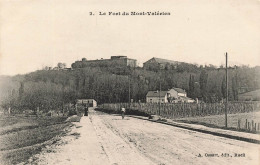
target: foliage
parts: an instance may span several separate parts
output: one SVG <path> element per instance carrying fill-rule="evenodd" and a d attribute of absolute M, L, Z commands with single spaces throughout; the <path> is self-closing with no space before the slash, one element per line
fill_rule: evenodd
<path fill-rule="evenodd" d="M 200 87 L 202 98 L 205 102 L 207 96 L 206 96 L 208 91 L 207 90 L 208 75 L 206 71 L 204 70 L 202 70 L 202 73 L 201 71 L 199 81 Z"/>
<path fill-rule="evenodd" d="M 190 75 L 189 84 L 189 91 L 188 96 L 192 98 L 196 98 L 197 94 L 195 92 L 195 84 L 194 75 Z"/>
<path fill-rule="evenodd" d="M 0 105 L 6 109 L 10 106 L 13 111 L 20 111 L 28 109 L 35 110 L 38 108 L 46 112 L 50 110 L 61 110 L 66 103 L 75 103 L 75 99 L 88 98 L 93 98 L 99 103 L 104 103 L 129 102 L 129 87 L 130 89 L 130 97 L 136 102 L 145 102 L 145 96 L 149 90 L 158 90 L 161 82 L 161 90 L 167 90 L 174 87 L 182 88 L 187 92 L 189 97 L 203 99 L 204 102 L 218 102 L 225 97 L 225 69 L 221 68 L 217 69 L 212 66 L 203 67 L 201 66 L 191 72 L 185 69 L 181 71 L 176 69 L 158 70 L 157 71 L 145 70 L 141 68 L 134 68 L 114 66 L 112 67 L 89 67 L 71 70 L 41 70 L 24 75 L 19 75 L 12 77 L 1 77 L 0 88 Z M 251 68 L 247 67 L 238 67 L 234 68 L 229 68 L 229 100 L 237 100 L 237 95 L 241 87 L 251 90 L 258 88 L 256 84 L 260 84 L 260 79 L 256 79 L 260 76 L 260 67 Z"/>

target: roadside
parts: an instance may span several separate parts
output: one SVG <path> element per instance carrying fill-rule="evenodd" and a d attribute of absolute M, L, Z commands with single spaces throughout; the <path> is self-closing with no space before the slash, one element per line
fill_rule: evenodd
<path fill-rule="evenodd" d="M 260 136 L 259 134 L 255 134 L 244 132 L 235 131 L 222 129 L 217 128 L 213 128 L 202 125 L 197 124 L 193 124 L 177 122 L 173 121 L 170 119 L 155 120 L 149 119 L 146 117 L 130 115 L 128 116 L 136 118 L 146 120 L 163 124 L 165 124 L 177 127 L 186 129 L 200 132 L 214 135 L 228 138 L 243 141 L 253 143 L 260 144 Z"/>
<path fill-rule="evenodd" d="M 143 164 L 141 165 L 149 164 L 153 164 L 153 162 L 143 156 L 133 147 L 129 143 L 125 141 L 120 137 L 113 133 L 112 129 L 109 129 L 104 125 L 102 120 L 97 116 L 95 111 L 90 110 L 88 117 L 82 117 L 80 123 L 75 123 L 75 128 L 74 126 L 70 135 L 78 135 L 77 138 L 71 136 L 67 136 L 62 138 L 60 143 L 67 144 L 65 145 L 52 145 L 47 149 L 54 151 L 49 153 L 45 150 L 34 157 L 38 160 L 34 163 L 43 165 L 48 164 L 58 164 L 63 165 L 70 164 L 74 165 L 87 164 L 95 165 L 106 164 Z"/>
<path fill-rule="evenodd" d="M 36 164 L 97 164 L 112 164 L 116 165 L 127 164 L 200 164 L 253 164 L 258 164 L 259 160 L 259 145 L 212 135 L 162 124 L 134 118 L 126 116 L 123 121 L 119 115 L 110 115 L 90 110 L 89 117 L 83 117 L 81 121 L 74 126 L 69 136 L 63 137 L 61 141 L 64 145 L 52 145 L 48 149 L 54 152 L 48 152 L 44 150 L 39 154 L 35 156 Z"/>
<path fill-rule="evenodd" d="M 260 134 L 260 111 L 253 111 L 255 112 L 239 113 L 231 114 L 227 114 L 227 122 L 228 128 L 225 128 L 225 114 L 219 115 L 200 116 L 194 117 L 192 117 L 178 118 L 174 120 L 180 122 L 197 124 L 204 125 L 209 127 L 225 129 L 233 130 L 243 132 L 256 133 Z"/>
<path fill-rule="evenodd" d="M 176 119 L 174 120 L 170 119 L 166 119 L 160 116 L 156 115 L 149 115 L 136 110 L 129 110 L 131 111 L 127 111 L 128 116 L 150 121 L 160 123 L 191 130 L 214 135 L 243 141 L 253 143 L 260 144 L 260 136 L 259 132 L 253 132 L 242 129 L 238 130 L 239 129 L 234 128 L 234 123 L 235 119 L 240 119 L 246 117 L 252 118 L 253 117 L 258 120 L 253 120 L 258 122 L 259 118 L 260 113 L 258 112 L 247 113 L 233 114 L 228 114 L 229 119 L 228 121 L 229 127 L 227 128 L 219 126 L 217 125 L 220 125 L 224 123 L 224 119 L 223 115 L 218 115 L 199 117 L 195 118 L 193 117 Z M 114 111 L 105 109 L 102 109 L 98 108 L 97 110 L 104 113 L 108 113 L 112 114 L 117 115 L 118 111 Z M 149 119 L 151 116 L 156 117 L 153 119 Z"/>

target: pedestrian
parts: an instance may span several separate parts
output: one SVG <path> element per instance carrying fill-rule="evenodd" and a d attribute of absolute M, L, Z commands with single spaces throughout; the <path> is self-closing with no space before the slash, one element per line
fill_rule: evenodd
<path fill-rule="evenodd" d="M 126 111 L 124 107 L 121 109 L 122 115 L 122 119 L 124 119 L 125 113 Z"/>
<path fill-rule="evenodd" d="M 85 105 L 85 115 L 83 116 L 88 116 L 88 105 Z"/>

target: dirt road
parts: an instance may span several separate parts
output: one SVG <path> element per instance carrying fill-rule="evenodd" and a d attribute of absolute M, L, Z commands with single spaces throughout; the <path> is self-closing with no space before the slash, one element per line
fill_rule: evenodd
<path fill-rule="evenodd" d="M 68 144 L 64 145 L 54 145 L 46 149 L 40 154 L 36 156 L 37 160 L 36 164 L 67 164 L 78 165 L 82 164 L 97 165 L 103 164 L 107 165 L 135 164 L 141 165 L 150 164 L 221 164 L 239 164 L 243 165 L 248 164 L 258 164 L 259 160 L 259 145 L 249 143 L 215 136 L 156 123 L 128 117 L 122 120 L 120 116 L 103 114 L 91 110 L 88 117 L 83 117 L 72 131 L 70 136 L 63 137 L 61 142 Z M 240 154 L 241 157 L 235 157 L 235 154 Z"/>

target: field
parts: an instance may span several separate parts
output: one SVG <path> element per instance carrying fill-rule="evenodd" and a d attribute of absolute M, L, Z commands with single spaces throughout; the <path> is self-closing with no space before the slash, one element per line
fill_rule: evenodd
<path fill-rule="evenodd" d="M 67 117 L 45 117 L 39 118 L 35 117 L 13 116 L 1 116 L 0 119 L 0 164 L 17 164 L 23 162 L 27 162 L 30 157 L 38 153 L 47 145 L 55 143 L 59 140 L 59 137 L 64 136 L 70 130 L 70 126 L 72 126 L 71 122 L 66 121 Z"/>
<path fill-rule="evenodd" d="M 200 124 L 211 127 L 221 128 L 225 128 L 225 115 L 224 117 L 225 109 L 225 103 L 208 103 L 190 104 L 186 103 L 168 104 L 144 103 L 130 103 L 132 104 L 124 103 L 110 103 L 108 104 L 104 104 L 99 106 L 98 110 L 107 112 L 112 113 L 120 113 L 121 107 L 127 107 L 126 114 L 146 116 L 153 115 L 157 115 L 163 118 L 171 119 L 176 121 L 196 124 Z M 260 102 L 230 102 L 228 105 L 228 129 L 250 132 L 255 133 L 260 133 Z"/>
<path fill-rule="evenodd" d="M 259 124 L 260 122 L 260 113 L 259 111 L 257 112 L 241 113 L 233 114 L 228 114 L 227 119 L 228 117 L 228 128 L 238 129 L 238 120 L 240 120 L 240 128 L 241 130 L 245 130 L 245 126 L 246 120 L 251 124 L 251 123 L 253 119 L 254 123 L 257 123 L 257 126 L 258 127 L 258 122 Z M 217 127 L 224 127 L 225 125 L 225 116 L 223 115 L 211 115 L 213 116 L 195 117 L 189 117 L 185 118 L 175 119 L 175 121 L 179 121 L 189 123 L 193 123 L 200 124 L 208 126 Z M 260 131 L 257 128 L 258 132 Z"/>

